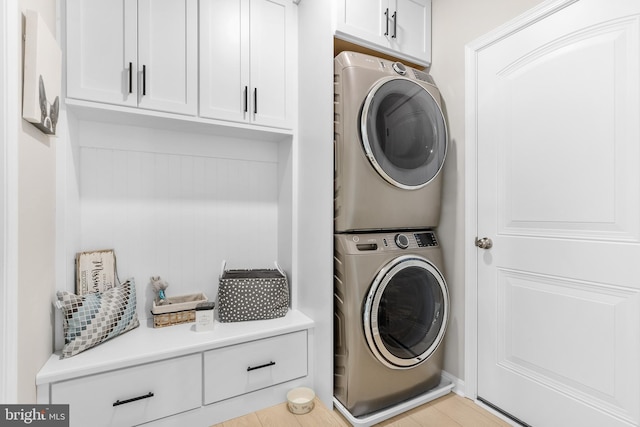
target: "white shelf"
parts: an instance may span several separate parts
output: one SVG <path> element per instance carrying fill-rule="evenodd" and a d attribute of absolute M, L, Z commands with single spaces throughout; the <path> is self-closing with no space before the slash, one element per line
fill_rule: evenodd
<path fill-rule="evenodd" d="M 154 329 L 151 324 L 152 320 L 135 329 L 70 358 L 60 359 L 60 352 L 54 353 L 36 376 L 36 385 L 51 383 L 156 361 L 169 359 L 180 356 L 288 333 L 312 328 L 314 324 L 313 320 L 297 310 L 290 310 L 285 317 L 268 320 L 231 323 L 216 322 L 214 330 L 205 332 L 195 332 L 195 324 L 191 323 Z"/>
<path fill-rule="evenodd" d="M 282 140 L 293 135 L 294 130 L 228 121 L 209 119 L 193 116 L 127 107 L 81 100 L 66 98 L 65 103 L 69 112 L 73 112 L 76 117 L 84 120 L 154 128 L 175 131 L 197 132 L 237 138 L 254 139 L 269 141 L 273 142 Z"/>

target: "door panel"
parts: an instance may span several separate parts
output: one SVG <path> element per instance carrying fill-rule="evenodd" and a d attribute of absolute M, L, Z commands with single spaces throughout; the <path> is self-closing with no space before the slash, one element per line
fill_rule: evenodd
<path fill-rule="evenodd" d="M 431 58 L 431 0 L 396 0 L 396 5 L 395 9 L 396 17 L 391 23 L 392 27 L 391 32 L 395 37 L 390 38 L 391 43 L 391 47 L 412 56 L 419 58 Z"/>
<path fill-rule="evenodd" d="M 580 0 L 530 25 L 525 26 L 479 52 L 477 82 L 478 235 L 492 238 L 493 248 L 478 251 L 478 396 L 531 425 L 630 426 L 640 423 L 640 372 L 637 362 L 640 358 L 640 236 L 640 39 L 640 3 L 630 0 L 607 3 L 591 0 Z"/>
<path fill-rule="evenodd" d="M 225 120 L 244 121 L 248 110 L 249 82 L 249 0 L 200 0 L 200 116 Z"/>
<path fill-rule="evenodd" d="M 338 15 L 337 29 L 357 36 L 376 43 L 387 45 L 387 40 L 384 34 L 387 32 L 389 23 L 387 15 L 393 13 L 389 4 L 389 0 L 344 0 L 337 2 L 337 17 Z"/>
<path fill-rule="evenodd" d="M 84 0 L 68 0 L 66 4 L 67 16 L 67 96 L 71 98 L 90 100 L 120 105 L 137 106 L 135 78 L 131 80 L 131 88 L 128 79 L 130 66 L 134 76 L 137 65 L 136 26 L 136 2 L 129 0 L 123 0 L 108 2 L 92 2 Z"/>
<path fill-rule="evenodd" d="M 638 163 L 638 144 L 625 144 L 633 134 L 637 117 L 630 116 L 629 112 L 636 108 L 633 87 L 638 84 L 632 70 L 637 70 L 634 56 L 626 54 L 638 46 L 638 40 L 632 38 L 639 22 L 633 18 L 579 30 L 528 53 L 498 72 L 495 82 L 500 94 L 496 97 L 508 107 L 500 119 L 503 124 L 501 141 L 509 141 L 503 148 L 503 161 L 498 172 L 502 188 L 498 211 L 502 216 L 499 222 L 506 233 L 548 235 L 638 241 L 640 208 L 636 185 L 629 185 L 640 178 Z M 566 173 L 567 165 L 571 165 L 571 173 Z"/>
<path fill-rule="evenodd" d="M 288 0 L 252 0 L 251 5 L 251 22 L 250 26 L 251 54 L 251 85 L 252 89 L 249 113 L 254 123 L 270 126 L 288 127 L 292 111 L 288 111 L 290 93 L 287 81 L 291 78 L 289 74 L 291 68 L 287 61 L 289 54 L 289 40 L 287 33 L 290 23 Z"/>
<path fill-rule="evenodd" d="M 569 394 L 579 395 L 595 406 L 616 403 L 616 383 L 627 382 L 625 372 L 616 372 L 616 358 L 624 353 L 629 338 L 628 329 L 615 326 L 620 322 L 633 316 L 633 309 L 638 303 L 638 292 L 627 288 L 607 286 L 603 284 L 511 270 L 498 270 L 498 360 L 500 365 L 523 377 L 527 377 L 536 382 Z"/>
<path fill-rule="evenodd" d="M 197 114 L 197 0 L 138 0 L 138 20 L 139 66 L 138 70 L 144 90 L 140 87 L 139 94 L 140 98 L 139 106 L 143 108 L 194 115 Z"/>

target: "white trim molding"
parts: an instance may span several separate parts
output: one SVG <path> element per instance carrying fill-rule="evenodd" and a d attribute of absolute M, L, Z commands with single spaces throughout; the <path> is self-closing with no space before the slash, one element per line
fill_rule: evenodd
<path fill-rule="evenodd" d="M 442 373 L 442 378 L 449 382 L 453 384 L 453 388 L 452 391 L 458 395 L 462 397 L 466 397 L 465 392 L 466 388 L 465 387 L 465 382 L 459 378 L 453 375 L 448 372 L 443 370 Z"/>
<path fill-rule="evenodd" d="M 481 51 L 514 33 L 533 24 L 579 0 L 548 0 L 483 36 L 467 44 L 465 48 L 465 186 L 465 294 L 465 396 L 475 400 L 478 395 L 478 377 L 477 302 L 478 293 L 477 272 L 477 249 L 474 244 L 477 233 L 477 176 L 478 172 L 477 159 L 477 117 L 478 113 L 477 96 L 477 71 L 478 57 Z"/>
<path fill-rule="evenodd" d="M 21 56 L 19 52 L 21 27 L 18 0 L 2 1 L 0 8 L 0 160 L 0 240 L 2 244 L 0 248 L 0 379 L 0 403 L 16 403 L 18 379 L 17 329 L 18 325 L 17 318 L 18 293 L 17 284 L 17 227 L 18 215 L 17 208 L 18 194 L 17 183 L 19 115 L 16 111 L 21 104 L 18 85 Z"/>

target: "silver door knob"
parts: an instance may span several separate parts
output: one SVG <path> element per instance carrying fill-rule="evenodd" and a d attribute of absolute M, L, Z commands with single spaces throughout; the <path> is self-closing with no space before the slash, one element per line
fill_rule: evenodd
<path fill-rule="evenodd" d="M 478 239 L 476 236 L 475 242 L 475 246 L 476 246 L 481 249 L 489 249 L 492 247 L 493 243 L 491 239 L 487 237 L 482 237 L 484 238 Z"/>

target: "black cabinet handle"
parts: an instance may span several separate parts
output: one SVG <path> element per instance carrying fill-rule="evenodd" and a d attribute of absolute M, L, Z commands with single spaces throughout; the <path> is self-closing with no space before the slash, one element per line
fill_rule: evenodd
<path fill-rule="evenodd" d="M 251 366 L 247 368 L 247 371 L 251 371 L 275 365 L 277 363 L 273 361 L 269 361 L 271 362 L 265 364 L 253 367 L 251 367 Z"/>
<path fill-rule="evenodd" d="M 132 62 L 129 62 L 128 78 L 129 80 L 129 94 L 133 93 L 132 92 Z"/>
<path fill-rule="evenodd" d="M 394 32 L 392 36 L 392 38 L 396 38 L 397 32 L 397 11 L 394 11 L 392 18 L 394 22 Z"/>
<path fill-rule="evenodd" d="M 248 112 L 248 86 L 245 86 L 244 89 L 244 111 L 245 113 Z"/>
<path fill-rule="evenodd" d="M 384 13 L 386 24 L 386 30 L 384 34 L 384 36 L 388 36 L 389 34 L 389 10 L 387 7 Z"/>
<path fill-rule="evenodd" d="M 257 88 L 254 88 L 254 114 L 257 114 Z"/>
<path fill-rule="evenodd" d="M 150 392 L 148 394 L 121 401 L 119 400 L 113 403 L 113 407 L 125 404 L 144 399 L 150 398 L 154 396 L 154 393 Z"/>
<path fill-rule="evenodd" d="M 146 95 L 146 65 L 143 65 L 142 78 L 142 94 L 143 96 Z"/>

